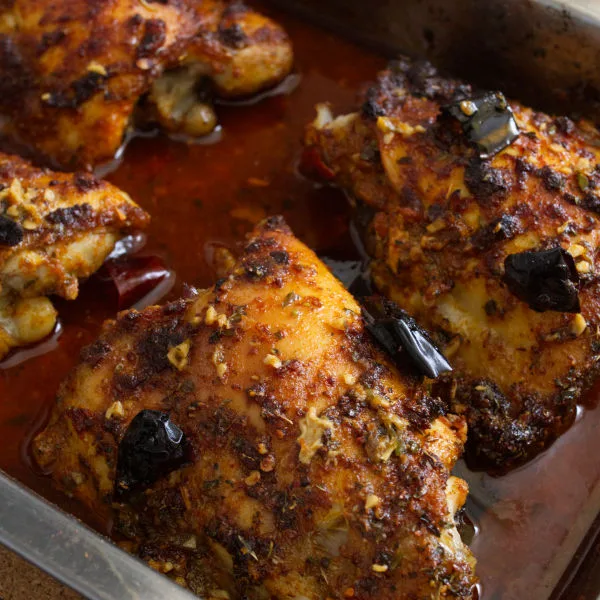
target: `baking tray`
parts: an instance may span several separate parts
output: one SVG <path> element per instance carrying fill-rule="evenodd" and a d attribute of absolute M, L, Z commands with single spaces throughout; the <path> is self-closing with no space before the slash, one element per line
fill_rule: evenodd
<path fill-rule="evenodd" d="M 333 29 L 341 34 L 390 54 L 401 52 L 417 56 L 426 56 L 444 70 L 487 87 L 501 88 L 510 95 L 543 109 L 563 113 L 580 112 L 600 121 L 600 5 L 596 0 L 573 0 L 562 2 L 545 0 L 374 0 L 273 0 L 274 4 Z M 183 600 L 192 596 L 97 534 L 0 472 L 0 542 L 91 600 L 156 600 L 160 599 Z M 576 507 L 577 518 L 570 522 L 558 548 L 553 548 L 537 589 L 515 598 L 533 600 L 548 598 L 599 598 L 600 552 L 598 548 L 600 525 L 600 477 L 594 483 L 587 482 L 586 500 Z M 470 510 L 475 516 L 486 508 L 484 503 L 495 496 L 494 479 L 468 473 L 472 492 Z M 502 481 L 526 479 L 547 469 L 548 458 L 542 458 L 523 470 L 517 470 Z M 580 420 L 563 438 L 580 436 L 583 441 L 597 437 L 588 417 L 586 431 Z M 557 456 L 564 456 L 563 439 L 550 451 Z M 493 598 L 512 599 L 509 593 L 498 592 Z M 506 572 L 505 577 L 510 580 L 514 573 Z M 473 544 L 477 552 L 477 536 Z"/>
<path fill-rule="evenodd" d="M 72 517 L 58 509 L 5 474 L 0 473 L 0 542 L 8 548 L 91 600 L 192 600 L 196 597 L 157 573 Z"/>

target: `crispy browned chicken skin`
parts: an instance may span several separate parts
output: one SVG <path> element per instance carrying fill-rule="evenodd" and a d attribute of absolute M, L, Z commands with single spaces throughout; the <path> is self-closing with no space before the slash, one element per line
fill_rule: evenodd
<path fill-rule="evenodd" d="M 481 159 L 481 152 L 467 140 L 467 133 L 443 106 L 458 106 L 466 118 L 473 108 L 468 100 L 478 95 L 465 83 L 439 77 L 431 65 L 401 60 L 382 73 L 365 98 L 361 112 L 334 119 L 325 105 L 307 134 L 307 143 L 321 173 L 348 191 L 363 223 L 375 286 L 435 333 L 456 371 L 445 379 L 445 396 L 456 411 L 467 414 L 469 428 L 468 455 L 489 467 L 507 467 L 535 455 L 573 420 L 576 402 L 596 377 L 600 346 L 597 329 L 600 324 L 597 263 L 600 199 L 599 135 L 592 124 L 551 117 L 511 102 L 521 134 L 514 142 L 491 158 Z M 511 255 L 563 247 L 578 287 L 580 314 L 574 306 L 539 312 L 509 287 L 504 262 Z"/>
<path fill-rule="evenodd" d="M 15 0 L 0 7 L 0 111 L 8 117 L 7 131 L 65 168 L 82 167 L 109 160 L 114 156 L 133 120 L 133 114 L 140 97 L 144 97 L 140 119 L 154 121 L 167 131 L 195 136 L 209 134 L 216 125 L 216 118 L 205 91 L 198 89 L 205 79 L 211 79 L 214 94 L 225 98 L 252 94 L 276 83 L 289 72 L 292 62 L 291 45 L 284 31 L 270 20 L 245 7 L 242 3 L 223 0 L 172 0 L 168 2 L 137 0 L 113 0 L 101 2 L 74 0 L 51 2 L 44 0 Z"/>
<path fill-rule="evenodd" d="M 118 240 L 129 233 L 147 226 L 149 216 L 123 192 L 106 182 L 98 180 L 87 173 L 65 174 L 36 168 L 21 158 L 0 153 L 0 360 L 12 348 L 38 341 L 53 330 L 56 320 L 56 312 L 47 296 L 56 295 L 72 300 L 78 296 L 78 280 L 89 276 L 100 267 Z"/>
<path fill-rule="evenodd" d="M 83 352 L 82 361 L 61 388 L 49 426 L 35 439 L 34 452 L 39 465 L 51 472 L 58 485 L 104 514 L 115 500 L 118 530 L 130 539 L 126 545 L 154 566 L 205 597 L 296 599 L 353 598 L 361 599 L 471 598 L 474 560 L 455 529 L 454 514 L 462 505 L 467 491 L 465 482 L 448 474 L 462 449 L 465 432 L 462 418 L 439 413 L 438 403 L 424 392 L 417 379 L 402 375 L 372 343 L 364 329 L 359 306 L 310 250 L 298 241 L 280 219 L 270 219 L 256 229 L 231 274 L 194 298 L 136 312 L 126 312 L 107 324 L 99 340 Z M 165 412 L 187 435 L 189 463 L 128 496 L 114 496 L 118 449 L 131 422 L 144 408 Z"/>

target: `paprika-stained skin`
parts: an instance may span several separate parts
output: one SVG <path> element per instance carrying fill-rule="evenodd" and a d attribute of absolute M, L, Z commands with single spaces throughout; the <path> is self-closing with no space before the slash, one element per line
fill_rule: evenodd
<path fill-rule="evenodd" d="M 78 296 L 78 280 L 89 276 L 98 269 L 113 249 L 116 242 L 130 232 L 144 228 L 149 222 L 149 216 L 119 189 L 86 173 L 64 174 L 36 168 L 21 158 L 0 153 L 0 360 L 10 349 L 40 340 L 52 331 L 56 322 L 56 312 L 47 295 L 57 295 L 70 300 Z"/>
<path fill-rule="evenodd" d="M 511 102 L 521 135 L 495 156 L 483 160 L 458 122 L 440 108 L 475 96 L 469 85 L 440 77 L 431 65 L 400 60 L 380 75 L 375 85 L 366 93 L 361 111 L 334 119 L 327 105 L 320 106 L 318 119 L 307 129 L 307 156 L 321 175 L 345 189 L 356 207 L 359 221 L 363 224 L 367 249 L 372 257 L 372 273 L 375 286 L 433 332 L 456 371 L 444 378 L 443 392 L 454 410 L 467 416 L 469 427 L 468 456 L 487 468 L 504 469 L 533 457 L 572 422 L 577 401 L 596 377 L 599 356 L 598 215 L 600 208 L 600 137 L 592 124 L 552 117 Z M 566 250 L 574 272 L 581 313 L 563 312 L 577 306 L 576 297 L 555 310 L 533 311 L 526 296 L 508 280 L 504 264 L 508 255 L 559 248 Z M 536 308 L 554 306 L 552 298 L 546 297 L 530 303 Z M 462 104 L 466 116 L 472 105 Z"/>
<path fill-rule="evenodd" d="M 285 32 L 274 22 L 245 7 L 242 3 L 223 0 L 174 0 L 167 2 L 136 0 L 111 0 L 100 2 L 77 0 L 50 2 L 46 0 L 15 0 L 0 11 L 0 112 L 9 118 L 6 131 L 20 141 L 32 146 L 56 164 L 65 168 L 85 167 L 112 159 L 120 146 L 129 127 L 146 122 L 158 123 L 164 130 L 196 137 L 210 133 L 218 123 L 209 99 L 214 95 L 227 98 L 252 94 L 279 82 L 291 69 L 292 49 Z M 142 104 L 138 113 L 133 115 L 141 98 Z"/>
<path fill-rule="evenodd" d="M 367 335 L 358 304 L 308 248 L 294 238 L 281 219 L 273 218 L 260 225 L 251 236 L 231 274 L 195 297 L 139 312 L 126 312 L 105 325 L 101 338 L 83 352 L 82 361 L 62 386 L 48 427 L 34 440 L 34 456 L 60 487 L 105 515 L 115 503 L 117 529 L 129 539 L 124 545 L 175 580 L 205 597 L 297 599 L 352 598 L 363 599 L 472 598 L 474 560 L 455 529 L 454 512 L 462 506 L 467 491 L 465 482 L 448 474 L 462 450 L 465 433 L 463 418 L 439 413 L 439 402 L 431 398 L 413 374 L 400 374 Z M 147 409 L 163 412 L 187 437 L 189 462 L 144 489 L 114 491 L 119 444 L 135 416 Z"/>

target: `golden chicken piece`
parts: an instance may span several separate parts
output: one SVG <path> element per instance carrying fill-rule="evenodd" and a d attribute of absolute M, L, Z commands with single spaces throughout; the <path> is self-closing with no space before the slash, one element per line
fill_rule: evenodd
<path fill-rule="evenodd" d="M 438 402 L 426 394 L 416 377 L 401 375 L 367 336 L 358 304 L 309 249 L 297 240 L 279 217 L 259 225 L 230 275 L 194 298 L 144 310 L 121 313 L 115 321 L 107 323 L 99 340 L 83 352 L 82 362 L 61 387 L 49 426 L 34 440 L 34 457 L 62 488 L 104 515 L 114 505 L 118 532 L 130 539 L 126 546 L 158 569 L 206 598 L 320 600 L 324 598 L 391 599 L 472 598 L 474 560 L 458 535 L 454 519 L 467 494 L 466 482 L 448 474 L 462 450 L 465 433 L 463 418 L 439 412 Z"/>
<path fill-rule="evenodd" d="M 598 211 L 600 207 L 600 136 L 592 124 L 551 117 L 506 100 L 501 94 L 480 94 L 464 83 L 439 77 L 431 65 L 401 60 L 380 75 L 377 84 L 368 91 L 361 112 L 333 118 L 327 106 L 320 106 L 318 118 L 307 130 L 308 151 L 322 174 L 348 191 L 362 220 L 375 286 L 434 333 L 456 370 L 443 378 L 443 394 L 454 410 L 467 415 L 469 430 L 467 455 L 488 468 L 506 468 L 534 456 L 573 421 L 577 401 L 597 376 L 600 346 L 597 329 L 600 324 L 597 255 L 599 244 Z"/>
<path fill-rule="evenodd" d="M 36 168 L 21 158 L 0 153 L 0 358 L 4 357 L 10 349 L 40 340 L 52 331 L 56 322 L 56 312 L 47 295 L 55 294 L 70 300 L 78 296 L 78 279 L 87 277 L 99 268 L 113 249 L 117 241 L 133 230 L 144 228 L 148 222 L 148 215 L 123 192 L 113 186 L 86 173 L 64 174 Z"/>
<path fill-rule="evenodd" d="M 223 0 L 184 0 L 173 2 L 126 0 L 93 3 L 82 0 L 71 0 L 55 3 L 36 0 L 16 0 L 0 13 L 0 110 L 8 118 L 7 132 L 65 168 L 87 167 L 113 158 L 133 123 L 138 100 L 143 102 L 136 119 L 157 122 L 165 130 L 195 137 L 211 133 L 217 123 L 204 80 L 210 80 L 217 96 L 230 98 L 252 94 L 275 84 L 289 73 L 293 59 L 291 45 L 284 31 L 271 20 L 252 11 L 239 2 Z"/>

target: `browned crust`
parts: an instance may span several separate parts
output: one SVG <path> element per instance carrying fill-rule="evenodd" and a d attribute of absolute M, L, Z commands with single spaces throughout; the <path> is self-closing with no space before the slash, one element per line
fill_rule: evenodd
<path fill-rule="evenodd" d="M 573 421 L 576 403 L 598 374 L 600 307 L 598 299 L 597 231 L 600 202 L 600 170 L 597 130 L 592 124 L 544 114 L 510 102 L 523 133 L 511 146 L 492 159 L 481 160 L 454 123 L 439 118 L 441 106 L 477 93 L 466 83 L 441 77 L 430 64 L 400 60 L 383 72 L 366 94 L 357 118 L 336 132 L 333 127 L 309 128 L 306 142 L 315 147 L 335 182 L 350 192 L 363 222 L 369 251 L 374 259 L 374 278 L 381 291 L 402 305 L 436 335 L 440 344 L 449 349 L 456 330 L 436 312 L 442 301 L 460 289 L 473 289 L 481 282 L 483 319 L 489 332 L 508 325 L 517 313 L 527 317 L 516 322 L 511 333 L 502 333 L 508 347 L 522 334 L 533 343 L 521 365 L 517 359 L 522 350 L 515 350 L 515 365 L 508 364 L 507 350 L 483 343 L 478 359 L 467 358 L 468 335 L 451 359 L 458 370 L 441 389 L 456 410 L 465 410 L 469 420 L 469 455 L 479 464 L 491 468 L 515 466 L 539 452 Z M 573 315 L 555 312 L 536 313 L 508 291 L 503 281 L 504 257 L 521 249 L 568 248 L 573 244 L 583 244 L 591 268 L 581 272 L 580 301 L 587 328 L 581 336 L 572 332 Z M 387 118 L 417 128 L 412 135 L 383 131 Z M 516 373 L 510 386 L 497 383 L 502 371 Z"/>
<path fill-rule="evenodd" d="M 15 246 L 0 246 L 0 265 L 12 255 L 25 249 L 45 249 L 52 245 L 70 241 L 82 233 L 94 230 L 118 232 L 123 235 L 146 227 L 149 221 L 149 215 L 116 187 L 87 173 L 64 174 L 36 167 L 19 157 L 0 153 L 0 212 L 21 228 L 23 232 L 22 242 Z"/>
<path fill-rule="evenodd" d="M 0 15 L 0 111 L 10 118 L 9 132 L 15 139 L 33 147 L 54 165 L 68 169 L 83 168 L 112 159 L 123 140 L 137 102 L 148 90 L 151 84 L 164 70 L 178 66 L 189 51 L 201 53 L 212 74 L 221 72 L 230 62 L 234 53 L 244 47 L 267 42 L 274 45 L 289 42 L 285 33 L 266 19 L 264 25 L 242 35 L 230 22 L 234 15 L 248 11 L 241 3 L 224 0 L 179 0 L 164 2 L 133 0 L 110 0 L 92 3 L 82 0 L 67 0 L 57 3 L 40 0 L 17 0 Z"/>
<path fill-rule="evenodd" d="M 233 597 L 253 597 L 261 584 L 276 598 L 303 592 L 312 597 L 336 597 L 344 593 L 360 600 L 380 598 L 428 598 L 434 589 L 443 597 L 470 598 L 474 579 L 469 558 L 441 545 L 440 537 L 449 525 L 446 492 L 448 472 L 460 452 L 464 434 L 461 418 L 443 416 L 451 451 L 442 458 L 428 444 L 427 429 L 440 414 L 440 405 L 421 389 L 416 380 L 403 378 L 371 342 L 357 313 L 347 315 L 348 323 L 340 328 L 328 325 L 333 315 L 359 307 L 308 249 L 293 238 L 282 220 L 269 220 L 254 232 L 231 276 L 221 281 L 201 300 L 181 301 L 135 313 L 124 313 L 104 327 L 100 340 L 83 352 L 82 363 L 62 386 L 50 424 L 34 443 L 35 457 L 60 486 L 102 512 L 110 506 L 116 466 L 117 446 L 134 414 L 145 407 L 165 411 L 183 428 L 191 444 L 192 464 L 163 479 L 116 510 L 120 531 L 132 541 L 129 546 L 161 570 L 168 561 L 170 574 L 199 593 L 207 591 L 197 583 L 199 570 L 223 585 L 232 586 Z M 374 398 L 389 398 L 391 403 L 385 414 L 405 420 L 408 428 L 399 436 L 400 451 L 387 461 L 375 461 L 374 454 L 387 433 Z M 299 457 L 300 424 L 317 405 L 319 417 L 332 423 L 308 462 Z M 317 541 L 333 527 L 347 529 L 347 541 L 335 552 L 325 552 Z M 167 358 L 168 349 L 191 339 L 188 364 L 179 372 Z M 206 549 L 215 543 L 226 549 L 233 561 L 233 572 L 228 574 Z M 229 318 L 231 327 L 224 329 L 210 323 L 204 305 Z M 107 419 L 105 411 L 115 400 L 123 403 L 125 418 Z M 193 533 L 198 539 L 197 552 L 181 548 L 181 538 Z M 276 368 L 262 359 L 279 346 L 281 364 Z M 377 508 L 365 509 L 365 499 L 370 493 L 380 499 Z M 358 375 L 348 385 L 341 374 L 346 369 Z M 302 300 L 289 299 L 289 289 L 301 290 Z M 219 360 L 228 367 L 222 376 L 214 369 Z M 316 344 L 313 351 L 302 348 L 306 344 Z M 326 527 L 328 515 L 335 521 Z"/>

